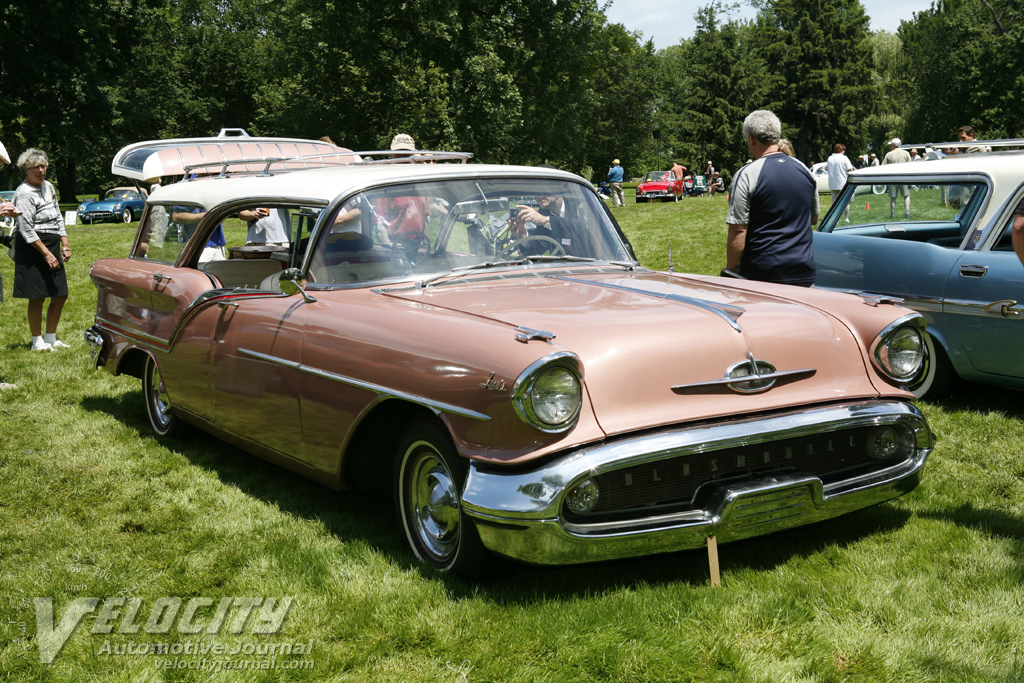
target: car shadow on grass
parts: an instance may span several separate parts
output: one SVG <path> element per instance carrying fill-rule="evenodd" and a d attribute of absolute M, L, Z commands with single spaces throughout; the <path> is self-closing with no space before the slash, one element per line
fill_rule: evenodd
<path fill-rule="evenodd" d="M 582 596 L 604 591 L 681 583 L 694 587 L 709 586 L 709 567 L 706 549 L 569 566 L 539 566 L 523 564 L 495 556 L 488 558 L 485 574 L 473 582 L 440 573 L 418 563 L 402 543 L 391 500 L 353 492 L 337 492 L 249 454 L 196 429 L 184 437 L 160 439 L 162 446 L 249 496 L 278 507 L 281 511 L 323 524 L 328 533 L 346 542 L 362 541 L 401 570 L 411 570 L 444 583 L 449 594 L 456 598 L 479 596 L 498 603 L 544 600 L 551 597 Z M 829 548 L 840 548 L 856 543 L 873 534 L 896 531 L 906 523 L 911 513 L 885 503 L 838 518 L 767 536 L 720 545 L 718 550 L 722 575 L 741 570 L 769 571 L 800 558 L 808 558 Z M 85 397 L 83 408 L 112 415 L 146 439 L 154 438 L 146 416 L 141 391 L 131 391 L 116 397 Z"/>
<path fill-rule="evenodd" d="M 525 566 L 507 562 L 501 568 L 501 584 L 490 581 L 489 598 L 498 602 L 522 602 L 524 594 L 540 599 L 562 596 L 584 596 L 606 591 L 673 584 L 685 584 L 692 587 L 710 587 L 709 559 L 706 547 L 694 550 L 581 565 L 554 567 Z M 908 512 L 883 503 L 842 517 L 770 535 L 718 545 L 718 558 L 723 581 L 727 581 L 730 572 L 745 571 L 769 572 L 795 560 L 806 559 L 826 550 L 843 548 L 857 543 L 874 534 L 895 532 L 907 523 L 911 516 Z"/>

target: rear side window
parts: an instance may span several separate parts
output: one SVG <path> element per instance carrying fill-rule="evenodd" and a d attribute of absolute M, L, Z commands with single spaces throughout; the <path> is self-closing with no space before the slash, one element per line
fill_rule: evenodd
<path fill-rule="evenodd" d="M 151 205 L 142 224 L 140 224 L 140 232 L 132 256 L 138 258 L 165 263 L 174 264 L 183 249 L 194 225 L 183 222 L 175 222 L 174 217 L 176 212 L 182 212 L 182 207 L 159 205 Z"/>

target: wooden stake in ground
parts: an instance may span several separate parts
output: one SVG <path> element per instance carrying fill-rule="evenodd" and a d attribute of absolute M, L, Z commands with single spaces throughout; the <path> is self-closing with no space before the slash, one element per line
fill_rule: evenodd
<path fill-rule="evenodd" d="M 717 540 L 715 536 L 707 536 L 707 544 L 709 564 L 711 587 L 720 587 L 721 583 L 719 561 L 717 547 Z"/>

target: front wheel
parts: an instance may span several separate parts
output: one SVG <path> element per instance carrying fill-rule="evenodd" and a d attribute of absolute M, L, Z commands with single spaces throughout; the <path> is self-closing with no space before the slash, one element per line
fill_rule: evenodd
<path fill-rule="evenodd" d="M 924 374 L 918 381 L 911 385 L 910 388 L 916 399 L 935 400 L 948 396 L 952 391 L 958 378 L 944 349 L 931 335 L 925 333 L 925 344 L 928 361 L 928 366 Z"/>
<path fill-rule="evenodd" d="M 126 207 L 123 213 L 122 219 L 125 224 L 131 223 L 133 220 L 133 215 L 132 211 L 130 207 Z"/>
<path fill-rule="evenodd" d="M 878 195 L 884 194 L 886 191 L 887 185 L 872 185 L 872 190 L 873 194 Z"/>
<path fill-rule="evenodd" d="M 462 508 L 460 492 L 466 480 L 469 464 L 458 455 L 448 435 L 435 423 L 421 422 L 413 425 L 406 431 L 397 450 L 394 481 L 396 512 L 405 543 L 419 561 L 431 565 L 442 572 L 471 577 L 479 572 L 484 556 L 484 549 L 473 523 Z"/>
<path fill-rule="evenodd" d="M 148 418 L 152 429 L 160 436 L 170 437 L 180 434 L 183 428 L 182 422 L 173 412 L 159 366 L 152 356 L 147 356 L 143 377 L 143 390 Z"/>

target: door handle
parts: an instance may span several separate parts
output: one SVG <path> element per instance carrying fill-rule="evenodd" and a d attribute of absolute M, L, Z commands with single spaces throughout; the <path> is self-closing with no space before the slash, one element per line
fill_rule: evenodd
<path fill-rule="evenodd" d="M 172 281 L 172 277 L 161 274 L 153 274 L 153 280 L 159 283 Z"/>
<path fill-rule="evenodd" d="M 962 277 L 980 278 L 984 277 L 988 270 L 988 266 L 978 265 L 970 265 L 966 264 L 960 266 L 960 273 Z"/>
<path fill-rule="evenodd" d="M 1005 318 L 1006 317 L 1021 316 L 1021 310 L 1013 307 L 1018 303 L 1014 300 L 1000 300 L 984 306 L 983 310 L 988 313 L 998 313 Z"/>
<path fill-rule="evenodd" d="M 237 309 L 240 305 L 236 302 L 220 302 L 217 304 L 221 309 L 225 310 L 229 308 L 233 308 Z"/>

